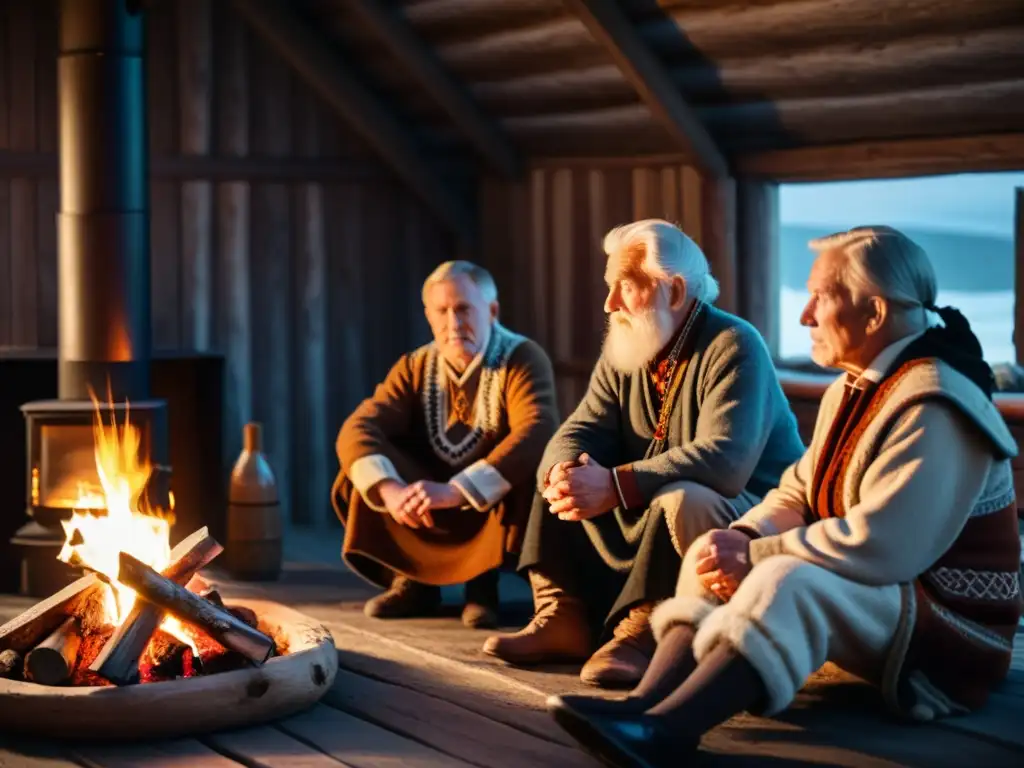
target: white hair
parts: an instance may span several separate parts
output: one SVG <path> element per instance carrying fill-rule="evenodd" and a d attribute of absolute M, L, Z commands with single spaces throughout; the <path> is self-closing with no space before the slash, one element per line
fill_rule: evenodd
<path fill-rule="evenodd" d="M 603 249 L 608 256 L 623 255 L 638 247 L 643 246 L 643 259 L 640 265 L 644 272 L 661 283 L 666 283 L 676 276 L 683 278 L 688 295 L 707 303 L 713 303 L 719 295 L 719 283 L 711 274 L 707 258 L 698 245 L 677 226 L 667 221 L 659 219 L 645 219 L 612 229 L 604 238 Z"/>
<path fill-rule="evenodd" d="M 940 322 L 934 312 L 937 295 L 937 281 L 934 269 L 924 249 L 903 233 L 889 226 L 876 225 L 859 227 L 812 240 L 808 245 L 816 252 L 837 250 L 846 257 L 840 277 L 856 302 L 868 296 L 878 296 L 888 301 L 896 312 L 919 311 L 927 326 Z"/>
<path fill-rule="evenodd" d="M 422 299 L 425 305 L 429 288 L 435 284 L 452 278 L 458 275 L 465 275 L 479 288 L 485 301 L 489 304 L 498 301 L 498 291 L 492 275 L 484 268 L 471 262 L 463 260 L 453 260 L 442 263 L 428 276 L 424 282 L 422 290 Z"/>

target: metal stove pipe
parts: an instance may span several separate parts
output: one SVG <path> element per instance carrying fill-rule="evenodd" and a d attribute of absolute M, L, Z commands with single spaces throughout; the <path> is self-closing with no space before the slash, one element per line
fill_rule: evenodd
<path fill-rule="evenodd" d="M 115 402 L 149 397 L 150 317 L 150 291 L 148 151 L 144 56 L 145 52 L 144 20 L 140 3 L 123 0 L 59 0 L 58 91 L 60 137 L 60 211 L 58 215 L 59 391 L 60 399 L 87 399 L 90 388 L 103 400 L 109 384 Z"/>

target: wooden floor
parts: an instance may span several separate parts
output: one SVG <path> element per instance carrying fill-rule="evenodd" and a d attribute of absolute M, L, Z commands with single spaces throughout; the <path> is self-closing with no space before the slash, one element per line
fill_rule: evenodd
<path fill-rule="evenodd" d="M 334 541 L 293 533 L 289 542 L 289 564 L 280 583 L 243 586 L 213 575 L 226 597 L 259 596 L 283 602 L 322 621 L 333 632 L 341 665 L 332 689 L 315 708 L 273 724 L 173 741 L 130 744 L 93 744 L 26 741 L 0 733 L 0 768 L 54 768 L 71 765 L 110 768 L 228 768 L 241 765 L 260 768 L 356 768 L 472 766 L 487 768 L 596 767 L 551 720 L 542 707 L 549 693 L 584 690 L 573 668 L 525 670 L 510 668 L 478 652 L 486 633 L 463 629 L 457 620 L 459 590 L 444 590 L 450 618 L 382 623 L 362 616 L 359 605 L 372 590 L 337 564 Z M 1016 766 L 1024 763 L 1024 637 L 1011 678 L 985 712 L 935 725 L 900 726 L 880 714 L 877 693 L 865 686 L 836 675 L 817 674 L 785 716 L 768 720 L 743 714 L 707 735 L 697 764 L 707 766 L 923 766 Z M 512 628 L 527 619 L 529 592 L 520 580 L 510 577 L 501 584 L 508 606 L 503 618 Z M 0 598 L 0 624 L 32 603 L 27 598 Z"/>

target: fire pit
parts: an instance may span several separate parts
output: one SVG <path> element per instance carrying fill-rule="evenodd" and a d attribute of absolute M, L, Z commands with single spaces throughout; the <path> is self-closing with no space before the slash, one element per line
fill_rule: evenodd
<path fill-rule="evenodd" d="M 55 687 L 27 682 L 0 679 L 0 711 L 4 711 L 3 729 L 50 738 L 122 740 L 166 738 L 264 722 L 298 712 L 316 702 L 332 684 L 337 668 L 337 654 L 329 632 L 316 622 L 278 603 L 247 600 L 228 603 L 229 607 L 249 609 L 259 617 L 259 629 L 268 634 L 285 653 L 270 659 L 264 665 L 198 677 L 124 686 Z"/>
<path fill-rule="evenodd" d="M 332 639 L 326 630 L 294 611 L 271 603 L 226 603 L 197 573 L 223 550 L 204 527 L 170 549 L 170 511 L 154 504 L 150 492 L 155 470 L 140 450 L 140 430 L 130 422 L 126 405 L 122 424 L 117 422 L 115 409 L 101 409 L 97 402 L 94 431 L 94 458 L 99 487 L 84 486 L 70 519 L 61 521 L 66 538 L 57 559 L 88 573 L 0 627 L 0 706 L 5 713 L 1 727 L 53 737 L 55 721 L 61 736 L 79 738 L 132 738 L 190 733 L 278 717 L 314 703 L 327 689 L 336 673 L 337 661 Z"/>

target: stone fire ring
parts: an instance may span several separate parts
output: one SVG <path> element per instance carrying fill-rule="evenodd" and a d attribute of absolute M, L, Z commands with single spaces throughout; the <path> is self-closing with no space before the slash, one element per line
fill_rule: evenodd
<path fill-rule="evenodd" d="M 318 622 L 278 603 L 250 599 L 226 601 L 229 606 L 246 606 L 259 616 L 259 628 L 287 646 L 287 654 L 269 659 L 263 666 L 179 680 L 118 687 L 56 687 L 0 679 L 0 730 L 48 738 L 123 741 L 153 738 L 170 738 L 268 722 L 303 710 L 317 702 L 330 687 L 337 671 L 337 654 L 331 634 Z"/>

